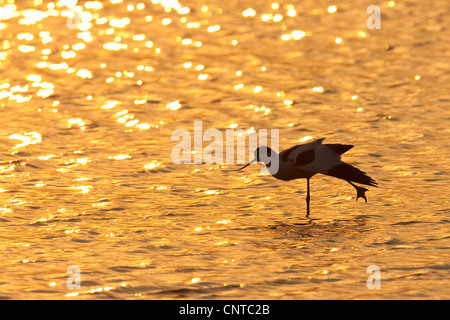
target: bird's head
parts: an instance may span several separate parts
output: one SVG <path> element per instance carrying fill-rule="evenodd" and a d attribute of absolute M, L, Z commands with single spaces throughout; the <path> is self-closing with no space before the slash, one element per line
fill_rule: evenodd
<path fill-rule="evenodd" d="M 276 152 L 269 147 L 265 146 L 259 146 L 254 152 L 254 159 L 239 169 L 235 170 L 236 172 L 245 168 L 249 165 L 255 162 L 261 162 L 265 164 L 268 168 L 272 168 L 272 162 L 276 162 L 276 170 L 278 170 L 278 161 L 273 161 L 278 159 L 277 154 Z"/>

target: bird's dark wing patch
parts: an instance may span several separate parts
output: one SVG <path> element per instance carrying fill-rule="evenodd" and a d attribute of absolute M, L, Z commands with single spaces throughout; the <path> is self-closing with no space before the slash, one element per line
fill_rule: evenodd
<path fill-rule="evenodd" d="M 297 146 L 294 146 L 282 152 L 281 156 L 281 160 L 284 161 L 288 161 L 288 158 L 291 153 L 297 148 L 301 146 L 299 145 L 295 145 Z"/>
<path fill-rule="evenodd" d="M 303 166 L 314 161 L 315 157 L 315 153 L 314 149 L 311 149 L 298 154 L 295 160 L 295 165 L 298 166 Z"/>
<path fill-rule="evenodd" d="M 326 144 L 324 145 L 328 147 L 331 149 L 341 155 L 346 152 L 352 148 L 353 148 L 353 145 L 334 144 Z"/>
<path fill-rule="evenodd" d="M 321 145 L 322 141 L 326 138 L 322 138 L 314 141 L 299 145 L 294 146 L 288 149 L 281 152 L 280 155 L 280 159 L 283 161 L 289 161 L 289 158 L 292 153 L 293 152 L 299 148 L 302 149 L 308 149 L 308 151 L 301 152 L 299 155 L 295 156 L 297 162 L 298 157 L 304 154 L 307 159 L 312 159 L 308 161 L 304 163 L 303 164 L 303 160 L 300 160 L 300 165 L 306 164 L 314 160 L 314 151 L 310 149 L 313 149 L 319 142 Z M 309 156 L 308 158 L 308 152 L 313 152 Z"/>

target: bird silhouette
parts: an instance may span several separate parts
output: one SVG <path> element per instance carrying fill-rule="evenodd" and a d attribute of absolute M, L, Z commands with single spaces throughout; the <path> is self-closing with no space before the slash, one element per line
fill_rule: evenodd
<path fill-rule="evenodd" d="M 318 173 L 338 178 L 346 181 L 357 190 L 356 201 L 361 197 L 367 202 L 367 198 L 365 194 L 369 189 L 358 186 L 355 183 L 376 187 L 378 187 L 377 182 L 361 170 L 347 163 L 341 161 L 341 155 L 351 149 L 354 145 L 338 144 L 322 144 L 325 138 L 322 138 L 311 142 L 294 146 L 285 150 L 278 154 L 273 150 L 266 146 L 261 146 L 256 149 L 254 153 L 254 159 L 242 167 L 234 171 L 242 170 L 252 163 L 257 162 L 263 162 L 267 167 L 271 175 L 277 179 L 287 181 L 302 178 L 307 179 L 307 193 L 306 198 L 307 212 L 306 217 L 310 216 L 310 179 Z"/>

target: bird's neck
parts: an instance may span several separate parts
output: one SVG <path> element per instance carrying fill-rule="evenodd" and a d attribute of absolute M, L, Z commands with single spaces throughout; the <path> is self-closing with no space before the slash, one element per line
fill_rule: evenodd
<path fill-rule="evenodd" d="M 274 152 L 272 152 L 271 156 L 269 159 L 269 161 L 264 163 L 266 166 L 269 172 L 272 176 L 275 176 L 279 171 L 280 163 L 280 159 L 278 154 Z"/>

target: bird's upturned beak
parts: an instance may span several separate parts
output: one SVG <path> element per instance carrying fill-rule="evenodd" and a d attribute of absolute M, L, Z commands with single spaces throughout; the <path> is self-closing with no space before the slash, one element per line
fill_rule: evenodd
<path fill-rule="evenodd" d="M 256 161 L 256 159 L 253 159 L 253 160 L 249 162 L 249 163 L 238 169 L 234 170 L 231 171 L 239 171 L 245 168 L 252 163 Z"/>

